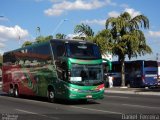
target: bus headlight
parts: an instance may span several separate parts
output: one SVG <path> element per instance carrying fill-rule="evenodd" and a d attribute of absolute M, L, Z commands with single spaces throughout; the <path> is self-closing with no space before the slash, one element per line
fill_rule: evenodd
<path fill-rule="evenodd" d="M 74 91 L 77 92 L 78 90 L 78 89 L 70 87 L 69 89 L 70 91 Z"/>
<path fill-rule="evenodd" d="M 80 91 L 76 88 L 70 87 L 66 85 L 64 85 L 65 87 L 66 88 L 70 90 L 71 91 L 76 91 L 74 92 Z"/>
<path fill-rule="evenodd" d="M 100 90 L 101 91 L 105 89 L 104 84 L 100 84 L 102 85 L 97 86 L 96 90 Z"/>

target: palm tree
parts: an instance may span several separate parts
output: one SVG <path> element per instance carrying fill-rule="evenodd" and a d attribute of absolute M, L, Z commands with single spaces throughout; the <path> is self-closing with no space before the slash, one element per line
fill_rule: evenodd
<path fill-rule="evenodd" d="M 75 30 L 74 28 L 74 33 L 79 33 L 79 36 L 83 36 L 84 38 L 84 36 L 87 37 L 93 37 L 94 35 L 94 33 L 90 26 L 86 25 L 82 23 L 81 25 L 76 25 Z"/>
<path fill-rule="evenodd" d="M 125 79 L 124 62 L 127 55 L 130 60 L 132 57 L 136 57 L 139 55 L 144 55 L 148 53 L 151 53 L 152 51 L 151 49 L 146 43 L 145 37 L 143 33 L 140 29 L 140 27 L 145 29 L 149 29 L 149 21 L 147 17 L 143 15 L 138 15 L 132 18 L 130 14 L 128 12 L 124 12 L 119 16 L 117 18 L 113 17 L 107 19 L 106 22 L 106 29 L 110 30 L 113 40 L 112 38 L 112 43 L 114 44 L 112 47 L 112 54 L 119 57 L 118 58 L 118 59 L 121 63 L 122 86 L 125 86 Z"/>

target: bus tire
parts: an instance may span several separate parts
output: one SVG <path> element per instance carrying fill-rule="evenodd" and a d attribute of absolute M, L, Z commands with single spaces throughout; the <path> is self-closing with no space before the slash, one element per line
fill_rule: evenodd
<path fill-rule="evenodd" d="M 48 90 L 48 98 L 49 102 L 54 103 L 56 101 L 55 94 L 54 90 L 53 89 L 49 89 L 51 90 Z"/>
<path fill-rule="evenodd" d="M 14 94 L 14 89 L 12 85 L 11 84 L 9 91 L 9 96 L 12 96 L 13 98 Z"/>
<path fill-rule="evenodd" d="M 15 97 L 19 97 L 19 91 L 17 85 L 14 90 L 14 95 Z"/>

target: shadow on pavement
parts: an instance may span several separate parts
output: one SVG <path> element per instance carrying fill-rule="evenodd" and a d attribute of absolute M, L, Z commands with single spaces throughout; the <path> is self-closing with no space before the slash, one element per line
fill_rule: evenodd
<path fill-rule="evenodd" d="M 58 99 L 54 102 L 57 104 L 70 105 L 81 105 L 86 104 L 84 105 L 97 104 L 101 104 L 97 102 L 98 101 L 92 100 L 86 100 L 88 101 L 81 99 L 83 100 L 70 100 Z M 44 97 L 32 96 L 21 95 L 19 98 L 20 99 L 33 100 L 42 102 L 46 102 L 49 103 L 48 98 Z M 9 94 L 4 93 L 0 93 L 0 96 L 4 96 L 14 98 L 14 97 L 7 95 Z"/>

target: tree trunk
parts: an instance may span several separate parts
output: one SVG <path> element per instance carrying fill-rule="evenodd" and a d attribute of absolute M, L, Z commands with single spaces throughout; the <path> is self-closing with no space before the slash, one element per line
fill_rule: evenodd
<path fill-rule="evenodd" d="M 121 59 L 121 86 L 124 87 L 125 85 L 125 63 L 124 59 Z"/>

